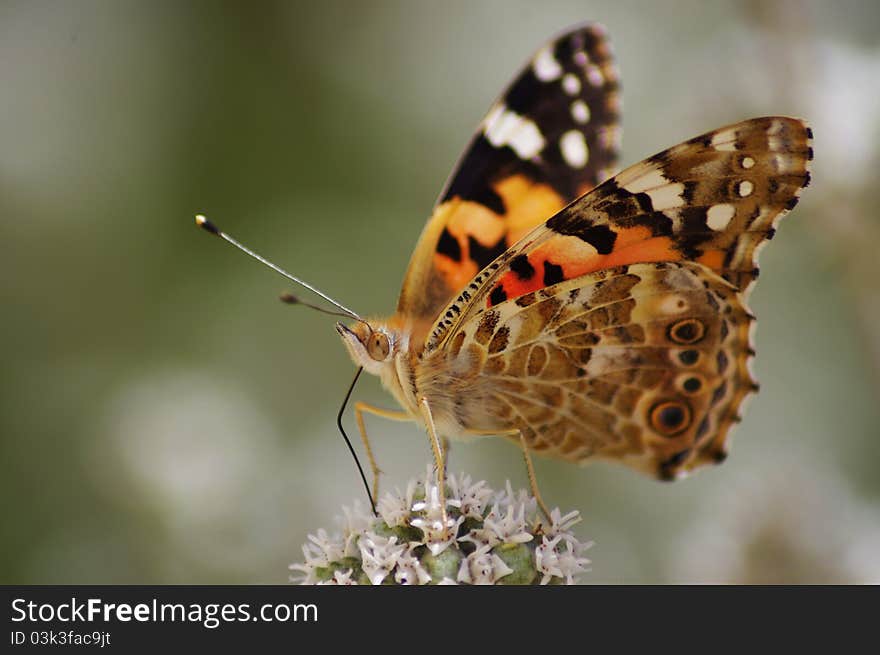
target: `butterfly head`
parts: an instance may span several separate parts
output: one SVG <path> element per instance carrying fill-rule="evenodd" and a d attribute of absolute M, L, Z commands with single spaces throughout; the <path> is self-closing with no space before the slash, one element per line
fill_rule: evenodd
<path fill-rule="evenodd" d="M 338 322 L 336 324 L 336 328 L 356 365 L 363 366 L 366 371 L 378 375 L 384 367 L 392 361 L 397 349 L 398 341 L 396 334 L 384 326 L 370 323 L 365 321 L 357 321 L 350 327 Z"/>

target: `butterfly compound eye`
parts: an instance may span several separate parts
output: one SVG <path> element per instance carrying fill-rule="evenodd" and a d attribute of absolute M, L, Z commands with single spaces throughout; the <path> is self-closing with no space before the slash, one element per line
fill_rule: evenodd
<path fill-rule="evenodd" d="M 390 345 L 387 335 L 381 332 L 373 332 L 368 338 L 366 346 L 369 354 L 374 360 L 383 361 L 388 357 L 390 350 Z"/>

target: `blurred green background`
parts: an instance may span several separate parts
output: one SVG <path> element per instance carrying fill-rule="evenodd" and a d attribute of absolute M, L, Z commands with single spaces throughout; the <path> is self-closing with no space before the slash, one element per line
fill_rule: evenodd
<path fill-rule="evenodd" d="M 584 513 L 579 535 L 595 540 L 587 582 L 880 582 L 880 229 L 876 196 L 880 166 L 880 4 L 873 2 L 393 2 L 6 2 L 0 4 L 0 217 L 3 364 L 0 368 L 0 583 L 284 583 L 308 533 L 333 524 L 343 505 L 364 497 L 355 468 L 334 426 L 335 414 L 354 370 L 327 316 L 279 304 L 275 296 L 288 288 L 275 274 L 195 229 L 192 216 L 203 211 L 232 234 L 363 314 L 392 312 L 408 257 L 443 181 L 491 101 L 535 48 L 562 27 L 591 18 L 609 27 L 624 87 L 624 166 L 701 132 L 752 116 L 778 113 L 807 117 L 816 135 L 813 185 L 762 256 L 762 275 L 752 301 L 759 318 L 756 371 L 763 386 L 734 435 L 732 455 L 724 465 L 668 486 L 611 465 L 574 466 L 546 459 L 535 464 L 549 503 Z M 430 451 L 419 427 L 367 419 L 388 489 L 424 472 Z M 451 466 L 493 484 L 527 485 L 520 455 L 507 441 L 489 439 L 453 447 Z M 372 378 L 361 383 L 357 397 L 390 408 L 394 403 Z"/>

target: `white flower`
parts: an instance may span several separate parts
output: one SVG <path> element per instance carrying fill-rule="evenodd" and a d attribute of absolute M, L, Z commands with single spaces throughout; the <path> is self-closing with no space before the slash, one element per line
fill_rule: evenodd
<path fill-rule="evenodd" d="M 557 564 L 565 583 L 569 585 L 574 584 L 575 576 L 590 570 L 589 565 L 591 562 L 588 558 L 580 557 L 580 553 L 592 546 L 592 542 L 588 542 L 584 544 L 580 544 L 572 540 L 570 535 L 561 535 L 565 543 L 566 547 L 564 551 L 560 552 L 557 551 Z"/>
<path fill-rule="evenodd" d="M 492 495 L 492 491 L 484 480 L 471 484 L 471 477 L 463 474 L 458 478 L 451 476 L 449 480 L 449 485 L 452 491 L 452 495 L 458 502 L 458 508 L 462 515 L 467 518 L 482 519 L 485 506 Z"/>
<path fill-rule="evenodd" d="M 468 584 L 481 585 L 489 585 L 494 584 L 501 578 L 513 572 L 513 569 L 506 565 L 502 559 L 493 553 L 488 545 L 480 547 L 468 556 L 462 563 L 458 573 L 458 581 Z"/>
<path fill-rule="evenodd" d="M 535 553 L 535 564 L 538 571 L 543 574 L 540 584 L 545 585 L 554 577 L 564 578 L 564 574 L 562 570 L 556 547 L 561 540 L 561 536 L 557 536 L 549 540 L 545 535 L 542 539 L 542 544 L 537 547 Z"/>
<path fill-rule="evenodd" d="M 338 540 L 330 537 L 325 529 L 319 529 L 316 535 L 309 535 L 308 538 L 321 553 L 321 558 L 325 566 L 331 562 L 340 559 L 343 555 L 343 550 L 341 545 Z"/>
<path fill-rule="evenodd" d="M 425 479 L 409 481 L 404 494 L 398 490 L 383 497 L 377 508 L 379 516 L 371 516 L 356 502 L 352 509 L 343 507 L 342 536 L 332 537 L 323 529 L 310 536 L 303 548 L 304 562 L 291 565 L 290 569 L 303 574 L 290 580 L 304 584 L 342 585 L 347 584 L 497 584 L 574 583 L 577 575 L 586 571 L 590 561 L 580 555 L 590 544 L 580 542 L 569 530 L 581 519 L 577 511 L 563 515 L 558 509 L 552 510 L 548 528 L 542 528 L 548 522 L 538 514 L 536 501 L 524 491 L 514 492 L 508 482 L 504 490 L 497 494 L 484 481 L 472 482 L 468 476 L 449 476 L 446 512 L 441 506 L 439 488 L 429 467 Z"/>
<path fill-rule="evenodd" d="M 291 565 L 289 569 L 304 572 L 303 584 L 314 584 L 317 580 L 314 574 L 317 568 L 328 568 L 332 562 L 342 559 L 343 555 L 343 544 L 337 539 L 331 539 L 324 529 L 319 529 L 316 534 L 308 535 L 308 543 L 304 544 L 302 548 L 305 563 Z"/>
<path fill-rule="evenodd" d="M 526 511 L 529 515 L 533 515 L 537 513 L 537 501 L 526 490 L 521 489 L 514 493 L 509 479 L 505 484 L 505 489 L 496 493 L 492 503 L 494 505 L 525 505 Z"/>
<path fill-rule="evenodd" d="M 368 532 L 357 541 L 362 557 L 362 568 L 373 585 L 379 585 L 391 572 L 397 564 L 400 556 L 406 549 L 406 545 L 397 544 L 397 537 L 393 536 L 388 538 L 382 537 L 372 532 Z"/>
<path fill-rule="evenodd" d="M 493 547 L 501 543 L 495 531 L 487 527 L 473 528 L 466 534 L 459 538 L 459 542 L 467 543 L 471 543 L 478 547 L 485 546 Z"/>
<path fill-rule="evenodd" d="M 358 537 L 371 527 L 373 523 L 373 518 L 371 514 L 364 509 L 360 501 L 355 501 L 352 508 L 344 506 L 342 509 L 344 514 L 343 525 L 343 548 L 344 556 L 352 557 L 358 555 L 357 541 Z"/>
<path fill-rule="evenodd" d="M 408 552 L 402 555 L 398 560 L 394 578 L 397 583 L 403 585 L 423 585 L 431 581 L 431 576 L 425 569 L 417 557 L 413 555 L 413 549 L 419 544 L 412 544 Z"/>
<path fill-rule="evenodd" d="M 465 518 L 461 516 L 457 519 L 449 515 L 448 510 L 445 514 L 446 522 L 444 526 L 444 513 L 441 508 L 439 489 L 436 484 L 432 484 L 425 480 L 426 494 L 425 500 L 414 503 L 412 507 L 414 511 L 423 512 L 423 516 L 412 519 L 411 524 L 421 530 L 424 536 L 424 542 L 432 554 L 436 556 L 451 545 L 455 540 L 458 528 Z"/>
<path fill-rule="evenodd" d="M 551 523 L 549 527 L 544 530 L 545 534 L 552 536 L 569 531 L 571 527 L 580 522 L 582 518 L 577 510 L 572 511 L 563 516 L 557 507 L 551 511 Z"/>
<path fill-rule="evenodd" d="M 506 514 L 502 515 L 498 506 L 494 505 L 490 514 L 486 516 L 484 523 L 486 527 L 494 533 L 500 543 L 525 543 L 531 541 L 533 537 L 526 527 L 526 506 L 524 502 L 508 506 Z"/>
<path fill-rule="evenodd" d="M 386 493 L 379 501 L 377 505 L 377 511 L 389 527 L 397 527 L 405 525 L 410 516 L 412 511 L 414 494 L 417 487 L 417 481 L 411 479 L 407 486 L 405 494 L 401 494 L 400 490 L 396 488 L 395 493 Z"/>

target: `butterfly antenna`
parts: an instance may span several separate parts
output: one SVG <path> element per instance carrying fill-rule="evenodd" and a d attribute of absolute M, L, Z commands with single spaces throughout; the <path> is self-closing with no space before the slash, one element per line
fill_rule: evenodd
<path fill-rule="evenodd" d="M 363 371 L 363 367 L 359 367 L 352 381 L 346 394 L 337 416 L 337 425 L 354 460 L 360 475 L 373 512 L 374 516 L 378 516 L 375 503 L 366 476 L 351 442 L 344 429 L 342 422 L 342 418 L 347 405 L 356 384 L 360 376 Z"/>
<path fill-rule="evenodd" d="M 288 292 L 280 294 L 279 299 L 286 304 L 293 305 L 301 305 L 325 314 L 347 318 L 353 318 L 350 316 L 340 311 L 335 311 L 306 302 L 297 296 Z"/>
<path fill-rule="evenodd" d="M 258 261 L 267 266 L 289 280 L 311 291 L 339 309 L 346 317 L 363 322 L 365 321 L 356 313 L 333 299 L 310 284 L 294 276 L 239 242 L 221 230 L 203 215 L 199 214 L 195 218 L 196 224 L 206 231 L 224 240 Z M 297 301 L 301 304 L 317 309 L 314 305 Z M 295 296 L 289 295 L 295 300 Z"/>

